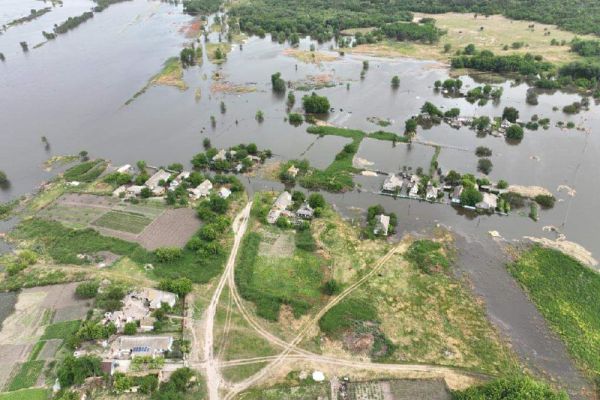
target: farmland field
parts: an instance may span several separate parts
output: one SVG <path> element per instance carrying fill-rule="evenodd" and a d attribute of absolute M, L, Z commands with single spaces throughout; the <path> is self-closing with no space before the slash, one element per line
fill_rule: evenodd
<path fill-rule="evenodd" d="M 148 226 L 153 220 L 143 215 L 130 212 L 112 210 L 103 215 L 92 223 L 95 226 L 120 231 L 138 234 L 142 232 L 146 226 Z"/>
<path fill-rule="evenodd" d="M 42 389 L 37 388 L 33 389 L 27 389 L 10 392 L 4 393 L 0 393 L 0 400 L 47 400 L 49 391 L 46 389 Z"/>
<path fill-rule="evenodd" d="M 37 360 L 35 361 L 28 361 L 23 363 L 18 366 L 19 370 L 13 377 L 10 382 L 7 388 L 9 391 L 13 391 L 17 390 L 31 387 L 35 385 L 45 363 L 43 360 Z"/>

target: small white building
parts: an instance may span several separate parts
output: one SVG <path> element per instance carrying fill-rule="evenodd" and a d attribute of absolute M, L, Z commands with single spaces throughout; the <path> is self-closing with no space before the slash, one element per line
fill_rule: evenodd
<path fill-rule="evenodd" d="M 117 348 L 122 357 L 128 355 L 132 358 L 139 356 L 153 356 L 151 357 L 159 356 L 172 349 L 173 337 L 169 336 L 120 336 L 117 342 Z"/>
<path fill-rule="evenodd" d="M 145 186 L 133 185 L 126 188 L 126 196 L 134 197 L 140 195 L 142 190 L 144 187 Z"/>
<path fill-rule="evenodd" d="M 155 196 L 159 196 L 165 193 L 165 188 L 160 185 L 161 181 L 165 182 L 171 177 L 170 173 L 160 169 L 145 182 L 145 186 L 149 188 Z"/>
<path fill-rule="evenodd" d="M 219 190 L 218 195 L 222 198 L 226 199 L 233 193 L 228 188 L 222 187 Z"/>
<path fill-rule="evenodd" d="M 115 170 L 119 173 L 125 173 L 129 174 L 133 172 L 133 169 L 131 165 L 130 164 L 126 164 L 122 166 L 116 169 L 118 170 Z"/>
<path fill-rule="evenodd" d="M 382 214 L 375 216 L 376 222 L 375 227 L 373 231 L 374 234 L 377 235 L 387 236 L 388 234 L 390 219 L 390 217 L 386 215 Z"/>
<path fill-rule="evenodd" d="M 153 310 L 161 308 L 162 304 L 168 304 L 171 308 L 175 306 L 177 299 L 177 295 L 173 293 L 160 290 L 152 288 L 145 288 L 134 294 L 134 295 L 146 301 L 150 309 Z"/>
<path fill-rule="evenodd" d="M 222 161 L 227 159 L 227 153 L 225 149 L 221 149 L 214 157 L 213 155 L 212 161 Z"/>
<path fill-rule="evenodd" d="M 460 204 L 461 202 L 461 195 L 463 191 L 463 186 L 461 185 L 457 185 L 459 186 L 454 187 L 453 191 L 451 195 L 451 202 L 454 204 Z"/>
<path fill-rule="evenodd" d="M 306 219 L 312 219 L 314 215 L 314 209 L 306 202 L 302 204 L 302 206 L 297 210 L 296 214 L 299 218 Z"/>
<path fill-rule="evenodd" d="M 288 169 L 287 171 L 288 175 L 292 177 L 296 177 L 299 171 L 299 169 L 293 165 L 291 165 Z"/>
<path fill-rule="evenodd" d="M 112 196 L 117 198 L 121 196 L 121 194 L 123 194 L 125 195 L 127 191 L 127 186 L 123 185 L 121 186 L 120 186 L 116 189 L 113 191 Z"/>

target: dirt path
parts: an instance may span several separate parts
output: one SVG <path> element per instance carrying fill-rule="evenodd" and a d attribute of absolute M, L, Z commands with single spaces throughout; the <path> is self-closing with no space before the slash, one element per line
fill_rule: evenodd
<path fill-rule="evenodd" d="M 219 386 L 223 380 L 214 357 L 214 323 L 217 307 L 220 297 L 229 275 L 229 271 L 234 268 L 236 258 L 239 247 L 247 227 L 248 219 L 252 203 L 251 201 L 236 217 L 233 224 L 233 230 L 235 233 L 234 243 L 228 260 L 224 272 L 219 281 L 204 315 L 204 356 L 206 360 L 205 367 L 209 396 L 209 400 L 219 400 Z"/>
<path fill-rule="evenodd" d="M 573 400 L 594 399 L 593 388 L 572 362 L 562 341 L 553 333 L 540 313 L 504 267 L 510 261 L 498 244 L 490 238 L 483 238 L 479 241 L 469 241 L 463 237 L 457 235 L 456 242 L 458 260 L 457 264 L 463 272 L 467 272 L 477 294 L 484 299 L 488 316 L 510 342 L 514 351 L 518 354 L 524 364 L 536 373 L 556 383 L 565 389 Z"/>
<path fill-rule="evenodd" d="M 365 282 L 372 276 L 378 272 L 382 267 L 399 249 L 405 249 L 406 245 L 402 243 L 392 249 L 375 264 L 370 271 L 357 281 L 348 287 L 326 305 L 312 318 L 306 323 L 297 335 L 271 363 L 254 375 L 232 386 L 231 390 L 225 397 L 226 400 L 231 399 L 244 390 L 259 382 L 269 374 L 278 365 L 288 356 L 305 337 L 310 330 L 314 328 L 322 316 L 333 307 L 339 303 Z M 310 355 L 314 361 L 318 361 L 318 356 Z M 356 364 L 354 361 L 348 361 L 349 365 Z M 337 362 L 344 362 L 342 359 Z"/>

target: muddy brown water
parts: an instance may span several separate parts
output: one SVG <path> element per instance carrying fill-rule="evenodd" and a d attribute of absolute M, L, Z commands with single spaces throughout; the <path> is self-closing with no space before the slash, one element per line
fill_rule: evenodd
<path fill-rule="evenodd" d="M 418 140 L 443 145 L 438 161 L 441 169 L 476 173 L 475 147 L 482 145 L 493 148 L 491 179 L 505 179 L 514 184 L 544 186 L 559 199 L 554 209 L 540 211 L 539 223 L 526 218 L 527 210 L 506 216 L 477 216 L 448 206 L 377 196 L 383 177 L 355 177 L 359 189 L 343 194 L 325 194 L 346 217 L 362 218 L 367 207 L 378 202 L 399 215 L 399 234 L 423 230 L 439 222 L 470 240 L 486 240 L 489 230 L 496 230 L 510 242 L 526 236 L 556 237 L 541 228 L 554 224 L 569 240 L 579 243 L 600 259 L 600 218 L 596 211 L 600 190 L 599 173 L 600 140 L 594 129 L 600 121 L 598 107 L 592 103 L 590 110 L 568 117 L 559 109 L 581 98 L 574 93 L 541 93 L 537 107 L 525 104 L 527 85 L 509 80 L 500 84 L 505 91 L 500 102 L 479 107 L 461 99 L 447 98 L 433 91 L 433 81 L 449 77 L 448 69 L 434 62 L 405 59 L 381 59 L 348 55 L 334 62 L 307 65 L 282 54 L 287 45 L 252 37 L 241 48 L 236 45 L 221 68 L 213 65 L 205 58 L 203 65 L 185 70 L 184 79 L 190 89 L 184 92 L 172 87 L 152 87 L 130 104 L 124 105 L 161 67 L 166 58 L 177 56 L 186 39 L 182 33 L 192 18 L 182 13 L 182 6 L 153 1 L 136 0 L 113 5 L 79 27 L 34 50 L 33 46 L 44 41 L 41 30 L 50 31 L 54 24 L 89 9 L 93 3 L 88 0 L 64 0 L 64 5 L 29 23 L 12 27 L 0 36 L 0 50 L 7 60 L 0 64 L 0 169 L 7 172 L 12 184 L 0 190 L 0 202 L 30 192 L 53 174 L 42 170 L 42 163 L 52 155 L 74 154 L 85 148 L 93 156 L 108 158 L 115 164 L 132 163 L 142 158 L 154 166 L 186 161 L 202 149 L 202 139 L 208 137 L 217 148 L 249 141 L 273 150 L 277 159 L 306 158 L 317 167 L 326 167 L 349 140 L 335 137 L 319 138 L 306 132 L 306 124 L 295 128 L 283 120 L 286 114 L 285 100 L 271 93 L 270 74 L 280 71 L 285 80 L 299 81 L 313 75 L 333 75 L 336 85 L 318 91 L 329 98 L 334 108 L 327 120 L 341 126 L 372 131 L 382 128 L 366 120 L 370 117 L 389 118 L 394 124 L 383 129 L 401 134 L 405 119 L 417 113 L 426 99 L 445 109 L 458 106 L 465 115 L 499 116 L 505 106 L 518 107 L 525 122 L 535 114 L 552 119 L 550 130 L 529 131 L 518 146 L 492 136 L 480 138 L 472 131 L 442 125 L 426 130 L 419 129 Z M 388 172 L 396 172 L 404 166 L 427 168 L 434 150 L 419 143 L 411 146 L 367 139 L 362 143 L 357 156 Z M 489 304 L 490 315 L 501 327 L 511 307 L 505 304 L 496 307 L 494 286 L 515 285 L 511 278 L 496 272 L 478 275 L 476 270 L 465 267 L 482 284 L 478 287 Z M 528 340 L 540 332 L 524 322 L 527 317 L 517 316 L 508 326 L 523 338 L 524 345 L 516 348 L 524 358 L 543 363 L 548 357 Z M 212 73 L 217 70 L 231 83 L 256 88 L 254 93 L 237 95 L 212 92 Z M 4 0 L 0 9 L 0 24 L 27 14 L 33 3 Z M 250 190 L 282 188 L 280 183 L 243 178 Z M 574 130 L 563 131 L 555 126 L 557 121 L 572 121 L 590 130 L 590 134 Z M 465 89 L 478 85 L 483 77 L 462 76 Z M 557 347 L 559 364 L 572 369 L 562 347 Z M 566 185 L 577 190 L 575 197 L 557 191 L 558 185 Z M 401 78 L 400 88 L 394 91 L 389 82 L 395 74 Z M 359 79 L 364 59 L 371 61 L 364 80 Z M 265 113 L 265 121 L 259 124 L 254 117 L 258 109 Z M 31 51 L 23 53 L 18 42 L 27 40 Z M 296 110 L 306 92 L 296 91 Z M 299 48 L 307 50 L 312 42 L 303 38 Z M 226 102 L 227 112 L 221 115 L 220 101 Z M 211 128 L 210 115 L 216 116 L 217 127 Z M 316 46 L 327 52 L 331 42 Z M 42 145 L 41 136 L 47 136 L 50 146 Z M 541 366 L 559 375 L 562 370 Z M 218 41 L 218 34 L 212 33 L 209 40 Z"/>

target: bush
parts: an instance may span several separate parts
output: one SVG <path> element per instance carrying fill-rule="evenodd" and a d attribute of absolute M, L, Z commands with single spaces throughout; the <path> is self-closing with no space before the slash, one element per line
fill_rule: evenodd
<path fill-rule="evenodd" d="M 159 285 L 159 289 L 177 294 L 180 297 L 184 297 L 193 290 L 193 284 L 190 279 L 185 277 L 175 279 L 164 279 L 160 281 Z"/>
<path fill-rule="evenodd" d="M 345 331 L 352 328 L 362 322 L 377 322 L 378 318 L 377 311 L 374 305 L 370 302 L 361 299 L 347 298 L 333 307 L 322 316 L 318 323 L 320 328 L 323 333 L 333 338 L 337 338 Z"/>
<path fill-rule="evenodd" d="M 491 172 L 493 165 L 493 164 L 490 159 L 486 158 L 482 158 L 478 160 L 478 167 L 477 165 L 478 171 L 479 171 L 487 175 Z"/>
<path fill-rule="evenodd" d="M 4 171 L 0 170 L 0 184 L 5 184 L 9 181 L 8 180 L 6 173 Z"/>
<path fill-rule="evenodd" d="M 524 132 L 522 127 L 516 124 L 512 124 L 507 130 L 506 133 L 506 137 L 509 139 L 518 141 L 522 140 L 523 136 L 524 136 Z"/>
<path fill-rule="evenodd" d="M 288 119 L 291 125 L 297 126 L 303 123 L 304 120 L 303 119 L 302 115 L 297 113 L 291 113 L 288 115 Z"/>
<path fill-rule="evenodd" d="M 430 240 L 419 240 L 412 243 L 405 256 L 407 260 L 414 264 L 418 269 L 425 273 L 430 274 L 438 270 L 446 270 L 449 266 L 449 261 L 442 252 L 442 248 L 441 244 Z"/>
<path fill-rule="evenodd" d="M 163 247 L 155 250 L 155 254 L 159 261 L 164 262 L 171 262 L 181 257 L 182 255 L 182 251 L 180 248 L 172 247 Z"/>
<path fill-rule="evenodd" d="M 500 189 L 504 189 L 508 188 L 509 185 L 507 181 L 505 180 L 499 180 L 497 184 L 497 188 Z"/>
<path fill-rule="evenodd" d="M 271 80 L 273 91 L 277 93 L 285 93 L 286 89 L 286 82 L 281 77 L 281 73 L 278 72 L 272 75 L 271 76 Z"/>
<path fill-rule="evenodd" d="M 555 392 L 547 385 L 527 377 L 512 377 L 497 379 L 482 385 L 471 387 L 463 391 L 458 391 L 453 393 L 453 398 L 456 400 L 501 400 L 518 399 L 539 400 L 568 400 L 569 397 L 563 392 Z"/>
<path fill-rule="evenodd" d="M 304 109 L 307 113 L 320 114 L 324 114 L 329 112 L 330 106 L 329 100 L 324 96 L 319 96 L 314 92 L 309 96 L 304 96 L 302 100 Z"/>
<path fill-rule="evenodd" d="M 136 322 L 129 322 L 125 324 L 124 329 L 124 334 L 127 335 L 135 335 L 137 331 L 137 326 Z"/>
<path fill-rule="evenodd" d="M 314 209 L 319 208 L 323 208 L 326 206 L 326 202 L 324 198 L 321 194 L 317 193 L 313 193 L 309 196 L 308 201 L 309 205 Z"/>
<path fill-rule="evenodd" d="M 488 157 L 492 156 L 492 151 L 490 148 L 483 146 L 478 146 L 475 151 L 476 156 L 479 157 Z"/>
<path fill-rule="evenodd" d="M 89 282 L 85 282 L 78 285 L 75 291 L 76 295 L 81 298 L 88 299 L 97 297 L 99 287 L 99 283 L 95 281 L 91 281 Z"/>
<path fill-rule="evenodd" d="M 538 203 L 541 207 L 546 208 L 552 208 L 554 205 L 556 200 L 554 196 L 550 195 L 536 195 L 534 199 L 536 203 Z"/>
<path fill-rule="evenodd" d="M 323 285 L 322 290 L 323 293 L 329 296 L 331 296 L 340 292 L 341 292 L 341 286 L 336 280 L 332 279 L 330 279 Z"/>

